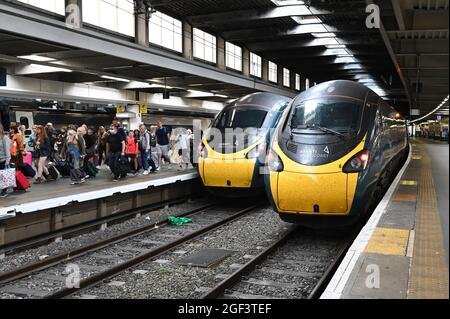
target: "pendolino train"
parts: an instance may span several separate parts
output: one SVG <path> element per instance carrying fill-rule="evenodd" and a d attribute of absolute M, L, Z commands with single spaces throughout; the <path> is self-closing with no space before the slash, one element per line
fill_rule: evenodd
<path fill-rule="evenodd" d="M 289 109 L 283 116 L 273 137 L 267 161 L 269 172 L 265 176 L 266 190 L 273 207 L 283 220 L 315 228 L 353 224 L 378 200 L 391 181 L 396 168 L 407 155 L 409 147 L 406 122 L 393 108 L 367 87 L 354 82 L 339 80 L 320 84 L 302 93 L 293 100 Z"/>
<path fill-rule="evenodd" d="M 252 194 L 263 191 L 264 185 L 263 176 L 260 172 L 261 165 L 264 165 L 265 160 L 260 160 L 260 154 L 266 154 L 270 136 L 270 130 L 275 128 L 283 113 L 287 108 L 291 100 L 290 98 L 269 93 L 253 93 L 237 100 L 226 106 L 216 117 L 202 139 L 202 143 L 199 148 L 200 156 L 198 166 L 200 176 L 205 187 L 216 195 L 236 197 Z"/>

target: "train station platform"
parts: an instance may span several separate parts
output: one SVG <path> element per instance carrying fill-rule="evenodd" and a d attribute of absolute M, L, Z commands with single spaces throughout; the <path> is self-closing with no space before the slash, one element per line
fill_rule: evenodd
<path fill-rule="evenodd" d="M 167 165 L 162 167 L 160 171 L 146 176 L 130 176 L 117 182 L 113 182 L 110 171 L 107 167 L 102 168 L 96 178 L 88 178 L 84 184 L 70 185 L 70 178 L 60 178 L 56 181 L 48 182 L 41 184 L 32 184 L 30 189 L 25 192 L 15 192 L 0 200 L 0 246 L 7 243 L 25 239 L 52 231 L 120 213 L 161 202 L 173 200 L 196 192 L 199 188 L 198 174 L 195 169 L 178 171 L 178 165 Z"/>
<path fill-rule="evenodd" d="M 352 245 L 326 289 L 320 298 L 328 299 L 449 299 L 448 267 L 449 211 L 448 203 L 449 183 L 449 147 L 447 143 L 442 143 L 421 138 L 411 139 L 411 149 L 409 158 L 382 200 Z"/>

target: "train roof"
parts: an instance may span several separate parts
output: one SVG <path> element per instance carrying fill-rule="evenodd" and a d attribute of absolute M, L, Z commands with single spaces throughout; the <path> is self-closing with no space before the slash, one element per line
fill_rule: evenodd
<path fill-rule="evenodd" d="M 269 110 L 281 104 L 286 104 L 291 103 L 292 99 L 288 97 L 271 93 L 263 92 L 256 92 L 258 93 L 253 93 L 242 97 L 234 101 L 225 107 L 225 108 L 244 106 L 250 106 L 250 105 L 262 108 L 263 109 Z"/>
<path fill-rule="evenodd" d="M 333 96 L 350 97 L 358 99 L 364 101 L 366 97 L 369 92 L 377 96 L 377 94 L 367 87 L 359 83 L 351 81 L 345 80 L 333 80 L 335 81 L 330 81 L 319 84 L 303 92 L 297 96 L 294 100 L 303 100 L 312 99 L 325 96 Z"/>

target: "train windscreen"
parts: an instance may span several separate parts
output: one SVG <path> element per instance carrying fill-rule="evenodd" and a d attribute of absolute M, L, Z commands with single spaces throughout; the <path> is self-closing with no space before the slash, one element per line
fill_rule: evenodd
<path fill-rule="evenodd" d="M 362 108 L 362 103 L 348 99 L 332 97 L 327 97 L 323 98 L 303 101 L 294 108 L 290 120 L 290 125 L 291 129 L 296 131 L 307 130 L 318 128 L 323 128 L 343 133 L 355 133 L 359 130 Z"/>
<path fill-rule="evenodd" d="M 239 128 L 245 129 L 248 128 L 261 128 L 264 122 L 268 112 L 264 110 L 258 109 L 249 109 L 235 108 L 231 108 L 223 111 L 218 117 L 214 123 L 212 127 L 222 130 L 230 128 L 232 129 Z"/>

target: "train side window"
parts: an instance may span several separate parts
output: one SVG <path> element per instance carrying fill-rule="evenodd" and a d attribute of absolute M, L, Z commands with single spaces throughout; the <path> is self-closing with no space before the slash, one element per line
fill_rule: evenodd
<path fill-rule="evenodd" d="M 24 125 L 26 129 L 29 129 L 29 121 L 27 117 L 21 116 L 19 122 L 20 120 L 20 125 Z"/>
<path fill-rule="evenodd" d="M 32 132 L 31 131 L 29 125 L 29 119 L 27 117 L 23 116 L 19 118 L 20 125 L 24 125 L 25 127 L 25 136 L 27 136 L 31 135 Z"/>

